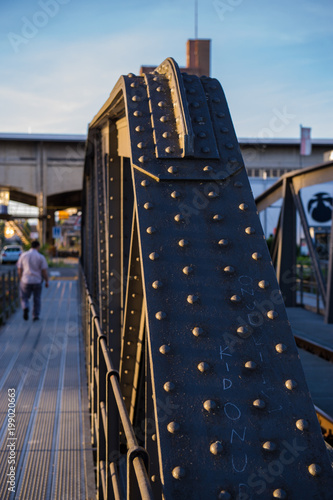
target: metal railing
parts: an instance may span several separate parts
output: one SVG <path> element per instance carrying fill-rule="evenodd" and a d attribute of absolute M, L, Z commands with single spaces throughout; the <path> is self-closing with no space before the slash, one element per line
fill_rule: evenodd
<path fill-rule="evenodd" d="M 318 314 L 324 314 L 325 309 L 320 292 L 313 265 L 309 264 L 297 264 L 296 269 L 297 267 L 297 304 L 303 306 L 313 309 Z M 327 280 L 328 268 L 328 263 L 324 262 L 320 265 L 324 280 Z"/>
<path fill-rule="evenodd" d="M 121 500 L 125 499 L 130 500 L 154 500 L 148 475 L 149 459 L 147 451 L 139 446 L 122 395 L 119 382 L 119 372 L 114 369 L 111 359 L 106 337 L 102 332 L 97 314 L 81 267 L 79 272 L 82 312 L 82 320 L 85 340 L 91 420 L 91 429 L 93 444 L 97 447 L 96 466 L 97 498 L 105 500 Z M 125 438 L 127 450 L 127 454 L 120 452 L 119 441 L 120 427 Z M 126 469 L 126 487 L 122 483 L 120 476 Z M 125 462 L 126 456 L 126 468 L 119 465 Z"/>
<path fill-rule="evenodd" d="M 4 324 L 10 315 L 14 312 L 17 307 L 19 303 L 19 282 L 16 267 L 7 271 L 1 272 L 0 277 L 0 324 Z"/>

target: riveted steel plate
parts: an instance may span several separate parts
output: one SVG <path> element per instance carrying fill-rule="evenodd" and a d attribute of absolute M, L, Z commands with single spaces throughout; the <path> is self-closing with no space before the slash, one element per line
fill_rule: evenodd
<path fill-rule="evenodd" d="M 241 169 L 244 165 L 232 123 L 227 103 L 220 84 L 210 78 L 203 80 L 195 76 L 184 75 L 181 82 L 186 92 L 187 97 L 183 103 L 183 108 L 187 110 L 190 122 L 190 129 L 194 131 L 193 157 L 201 158 L 201 162 L 196 161 L 191 157 L 167 159 L 175 155 L 181 154 L 180 140 L 175 136 L 179 133 L 174 124 L 177 117 L 171 104 L 165 88 L 165 99 L 152 98 L 163 85 L 156 85 L 163 82 L 163 75 L 145 75 L 148 86 L 148 94 L 143 77 L 124 77 L 124 83 L 125 101 L 131 146 L 132 163 L 135 168 L 158 180 L 224 179 Z M 163 108 L 158 104 L 163 103 Z"/>
<path fill-rule="evenodd" d="M 331 468 L 299 359 L 246 174 L 244 169 L 222 181 L 155 182 L 133 169 L 147 315 L 150 354 L 161 473 L 165 498 L 212 499 L 331 498 L 333 480 Z"/>

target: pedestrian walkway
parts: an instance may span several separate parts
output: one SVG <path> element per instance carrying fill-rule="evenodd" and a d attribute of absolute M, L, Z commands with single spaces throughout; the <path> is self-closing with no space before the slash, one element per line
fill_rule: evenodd
<path fill-rule="evenodd" d="M 49 289 L 43 288 L 41 319 L 37 322 L 23 320 L 21 309 L 12 315 L 5 326 L 0 327 L 0 499 L 43 500 L 89 500 L 95 498 L 93 454 L 90 442 L 90 434 L 84 354 L 79 317 L 78 282 L 74 279 L 51 281 Z"/>
<path fill-rule="evenodd" d="M 300 357 L 307 382 L 314 404 L 331 416 L 333 416 L 333 363 L 299 348 Z M 294 334 L 327 347 L 333 349 L 333 325 L 326 324 L 323 317 L 300 307 L 287 308 L 287 312 L 292 329 Z"/>

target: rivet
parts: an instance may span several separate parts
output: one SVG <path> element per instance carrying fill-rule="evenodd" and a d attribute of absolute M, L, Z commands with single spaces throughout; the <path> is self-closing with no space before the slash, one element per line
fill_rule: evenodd
<path fill-rule="evenodd" d="M 135 74 L 131 73 L 130 72 L 127 76 L 130 78 L 136 77 L 135 76 Z"/>
<path fill-rule="evenodd" d="M 309 425 L 308 421 L 304 419 L 300 419 L 296 421 L 296 425 L 297 429 L 303 431 L 308 429 Z"/>
<path fill-rule="evenodd" d="M 221 239 L 218 243 L 220 246 L 225 247 L 229 245 L 229 241 L 226 239 Z"/>
<path fill-rule="evenodd" d="M 243 203 L 239 205 L 239 209 L 243 211 L 249 210 L 248 209 L 248 205 L 244 203 Z"/>
<path fill-rule="evenodd" d="M 154 234 L 156 232 L 156 228 L 151 226 L 152 227 L 148 227 L 146 230 L 147 233 L 150 234 Z"/>
<path fill-rule="evenodd" d="M 218 98 L 213 98 L 212 101 L 214 103 L 220 103 L 220 99 Z"/>
<path fill-rule="evenodd" d="M 227 127 L 223 127 L 222 129 L 221 127 L 221 133 L 225 134 L 229 133 L 229 129 Z"/>
<path fill-rule="evenodd" d="M 144 163 L 146 161 L 146 157 L 143 155 L 138 158 L 138 159 L 140 163 Z"/>
<path fill-rule="evenodd" d="M 187 275 L 191 274 L 193 272 L 193 268 L 191 266 L 187 266 L 183 268 L 183 273 Z"/>
<path fill-rule="evenodd" d="M 176 191 L 174 191 L 171 193 L 171 197 L 175 199 L 180 197 L 180 193 Z"/>
<path fill-rule="evenodd" d="M 230 493 L 225 490 L 221 490 L 218 496 L 218 500 L 231 500 L 232 497 L 231 497 Z"/>
<path fill-rule="evenodd" d="M 233 274 L 235 271 L 234 267 L 230 266 L 226 266 L 223 270 L 225 273 L 229 274 Z"/>
<path fill-rule="evenodd" d="M 171 136 L 170 132 L 167 131 L 163 133 L 162 136 L 162 137 L 166 139 L 170 137 Z"/>
<path fill-rule="evenodd" d="M 195 88 L 190 88 L 186 90 L 188 91 L 187 92 L 190 94 L 195 94 L 196 92 Z"/>
<path fill-rule="evenodd" d="M 185 239 L 181 239 L 178 243 L 179 246 L 181 247 L 185 247 L 189 245 L 189 241 Z"/>
<path fill-rule="evenodd" d="M 232 143 L 228 143 L 225 145 L 226 149 L 231 150 L 235 147 L 234 146 Z"/>
<path fill-rule="evenodd" d="M 225 113 L 221 112 L 217 112 L 219 113 L 216 113 L 216 116 L 219 118 L 225 118 L 226 114 L 225 116 Z"/>
<path fill-rule="evenodd" d="M 206 362 L 200 362 L 197 366 L 198 370 L 202 373 L 206 372 L 210 369 L 210 365 Z"/>
<path fill-rule="evenodd" d="M 191 304 L 197 303 L 199 301 L 199 297 L 195 295 L 189 295 L 187 298 L 187 302 Z"/>
<path fill-rule="evenodd" d="M 320 466 L 317 464 L 312 463 L 308 468 L 309 473 L 313 476 L 317 476 L 321 474 L 322 470 Z"/>
<path fill-rule="evenodd" d="M 165 345 L 160 346 L 159 351 L 161 354 L 165 355 L 169 353 L 171 349 L 170 346 L 165 344 Z"/>
<path fill-rule="evenodd" d="M 232 295 L 234 296 L 230 297 L 230 300 L 235 303 L 237 303 L 241 302 L 241 297 L 237 295 Z"/>
<path fill-rule="evenodd" d="M 290 379 L 285 382 L 285 384 L 286 388 L 290 390 L 292 390 L 296 388 L 297 386 L 297 382 L 291 379 Z"/>
<path fill-rule="evenodd" d="M 172 392 L 175 388 L 175 384 L 172 382 L 169 381 L 165 383 L 163 387 L 166 393 L 167 392 Z"/>
<path fill-rule="evenodd" d="M 174 174 L 176 174 L 178 172 L 178 168 L 175 166 L 171 166 L 168 168 L 168 172 Z"/>
<path fill-rule="evenodd" d="M 153 208 L 153 204 L 149 202 L 147 202 L 144 204 L 144 208 L 147 210 L 149 210 Z"/>
<path fill-rule="evenodd" d="M 142 117 L 142 112 L 138 110 L 137 110 L 135 111 L 134 111 L 133 115 L 136 117 Z"/>
<path fill-rule="evenodd" d="M 161 122 L 164 123 L 168 121 L 170 119 L 166 116 L 162 116 L 160 119 Z"/>
<path fill-rule="evenodd" d="M 217 214 L 213 216 L 213 221 L 221 221 L 223 220 L 223 216 L 219 214 Z"/>
<path fill-rule="evenodd" d="M 249 370 L 255 370 L 257 366 L 257 364 L 253 361 L 247 361 L 244 366 Z"/>
<path fill-rule="evenodd" d="M 262 259 L 262 255 L 258 252 L 256 252 L 252 254 L 252 259 L 256 260 L 257 261 Z"/>
<path fill-rule="evenodd" d="M 140 96 L 136 95 L 135 94 L 132 98 L 132 101 L 135 102 L 140 102 L 142 100 Z"/>
<path fill-rule="evenodd" d="M 278 313 L 276 312 L 277 311 L 271 310 L 267 312 L 267 317 L 272 320 L 277 318 L 278 317 Z"/>
<path fill-rule="evenodd" d="M 172 475 L 175 479 L 179 480 L 185 477 L 185 469 L 181 467 L 177 466 L 179 467 L 175 467 L 172 471 Z"/>
<path fill-rule="evenodd" d="M 202 138 L 202 139 L 207 137 L 207 134 L 204 132 L 202 131 L 198 133 L 197 136 L 197 137 Z"/>
<path fill-rule="evenodd" d="M 263 289 L 265 289 L 269 287 L 270 286 L 269 282 L 265 280 L 261 280 L 258 284 L 259 287 Z"/>
<path fill-rule="evenodd" d="M 208 172 L 212 172 L 214 170 L 213 167 L 209 166 L 205 166 L 203 169 L 203 171 Z"/>
<path fill-rule="evenodd" d="M 198 327 L 194 327 L 192 330 L 192 334 L 197 337 L 202 336 L 204 332 L 202 328 Z"/>
<path fill-rule="evenodd" d="M 154 483 L 155 483 L 157 478 L 156 475 L 152 475 L 151 477 L 151 481 Z"/>
<path fill-rule="evenodd" d="M 243 183 L 239 181 L 235 181 L 237 182 L 234 182 L 234 187 L 240 188 L 243 187 Z"/>
<path fill-rule="evenodd" d="M 234 165 L 238 164 L 238 162 L 237 158 L 233 157 L 229 158 L 229 164 L 230 162 L 233 166 Z"/>
<path fill-rule="evenodd" d="M 274 490 L 273 495 L 274 498 L 281 499 L 285 499 L 287 498 L 287 494 L 283 489 L 279 488 L 279 489 Z"/>
<path fill-rule="evenodd" d="M 194 102 L 191 104 L 193 108 L 197 108 L 196 109 L 200 107 L 200 103 L 198 102 Z"/>
<path fill-rule="evenodd" d="M 135 129 L 136 132 L 144 132 L 145 130 L 146 129 L 142 126 L 137 126 Z"/>
<path fill-rule="evenodd" d="M 267 450 L 268 451 L 275 451 L 276 449 L 276 444 L 270 441 L 266 441 L 263 445 L 263 449 Z"/>
<path fill-rule="evenodd" d="M 213 191 L 212 191 L 208 193 L 208 197 L 210 198 L 214 198 L 218 197 L 218 193 L 217 193 Z"/>
<path fill-rule="evenodd" d="M 282 353 L 286 351 L 287 350 L 287 346 L 282 343 L 280 343 L 276 345 L 275 348 L 278 353 Z"/>
<path fill-rule="evenodd" d="M 199 116 L 195 118 L 195 122 L 198 123 L 204 123 L 205 121 L 203 117 L 201 116 Z"/>
<path fill-rule="evenodd" d="M 264 401 L 260 399 L 256 399 L 253 403 L 253 406 L 259 409 L 264 409 L 266 405 Z"/>
<path fill-rule="evenodd" d="M 169 146 L 165 148 L 165 152 L 169 154 L 173 153 L 174 152 L 174 148 L 173 148 L 170 146 Z"/>
<path fill-rule="evenodd" d="M 246 325 L 242 325 L 237 328 L 237 334 L 238 332 L 239 336 L 242 336 L 246 335 L 248 336 L 250 332 L 249 331 L 248 327 Z"/>
<path fill-rule="evenodd" d="M 163 108 L 165 108 L 167 105 L 165 101 L 161 101 L 159 102 L 158 103 L 158 107 Z"/>
<path fill-rule="evenodd" d="M 141 142 L 137 144 L 137 147 L 140 149 L 144 149 L 146 147 L 144 143 L 142 142 Z"/>
<path fill-rule="evenodd" d="M 217 406 L 215 401 L 213 400 L 206 400 L 203 404 L 204 409 L 209 412 L 217 408 L 215 407 Z"/>
<path fill-rule="evenodd" d="M 159 259 L 159 254 L 157 252 L 153 252 L 150 254 L 149 255 L 150 260 L 154 260 L 152 261 Z"/>
<path fill-rule="evenodd" d="M 164 91 L 163 87 L 159 86 L 156 88 L 157 93 L 158 92 L 163 92 Z"/>
<path fill-rule="evenodd" d="M 155 314 L 156 319 L 161 320 L 165 319 L 166 317 L 166 313 L 162 311 L 160 311 Z"/>
<path fill-rule="evenodd" d="M 201 150 L 202 152 L 207 154 L 208 153 L 210 152 L 210 148 L 206 146 L 207 147 L 202 147 Z"/>
<path fill-rule="evenodd" d="M 152 287 L 155 289 L 158 289 L 162 287 L 163 285 L 164 284 L 160 281 L 157 280 L 152 283 Z"/>
<path fill-rule="evenodd" d="M 141 185 L 142 187 L 146 187 L 150 185 L 150 181 L 146 179 L 146 180 L 141 181 Z"/>
<path fill-rule="evenodd" d="M 176 434 L 180 429 L 180 424 L 176 422 L 173 421 L 168 424 L 167 427 L 168 432 L 172 434 Z"/>
<path fill-rule="evenodd" d="M 180 221 L 184 220 L 184 216 L 181 214 L 177 214 L 174 218 L 174 219 L 176 222 L 180 222 Z"/>
<path fill-rule="evenodd" d="M 223 449 L 222 443 L 220 441 L 216 441 L 210 445 L 210 452 L 214 455 L 218 455 L 222 453 Z"/>
<path fill-rule="evenodd" d="M 250 235 L 255 234 L 255 229 L 252 227 L 247 227 L 245 230 L 246 233 Z"/>

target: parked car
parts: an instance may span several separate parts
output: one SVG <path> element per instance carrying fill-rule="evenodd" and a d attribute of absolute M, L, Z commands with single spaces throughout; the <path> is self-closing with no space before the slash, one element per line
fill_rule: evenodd
<path fill-rule="evenodd" d="M 2 264 L 9 263 L 16 263 L 23 252 L 23 250 L 21 246 L 17 245 L 7 245 L 3 247 L 3 248 L 0 255 L 1 261 Z"/>

